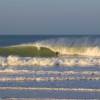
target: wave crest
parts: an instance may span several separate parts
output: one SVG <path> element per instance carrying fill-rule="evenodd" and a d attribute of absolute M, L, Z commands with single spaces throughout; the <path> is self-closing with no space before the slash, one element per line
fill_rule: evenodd
<path fill-rule="evenodd" d="M 96 37 L 98 38 L 88 37 L 67 37 L 63 38 L 57 38 L 45 40 L 39 41 L 32 43 L 27 44 L 15 45 L 18 46 L 36 46 L 39 50 L 40 48 L 41 47 L 45 47 L 50 49 L 55 52 L 59 52 L 59 55 L 74 55 L 87 56 L 100 57 L 100 38 Z"/>
<path fill-rule="evenodd" d="M 50 48 L 51 50 L 59 52 L 61 55 L 76 55 L 91 56 L 100 56 L 100 38 L 96 38 L 82 37 L 81 38 L 69 37 L 65 38 L 67 37 L 63 38 L 58 38 L 45 40 L 36 42 L 35 44 L 39 47 L 40 46 L 42 46 Z"/>

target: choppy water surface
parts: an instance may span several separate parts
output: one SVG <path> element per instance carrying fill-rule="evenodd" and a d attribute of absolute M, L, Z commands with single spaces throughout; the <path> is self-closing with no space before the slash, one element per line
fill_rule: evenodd
<path fill-rule="evenodd" d="M 4 99 L 9 98 L 39 98 L 44 99 L 48 98 L 53 100 L 54 99 L 93 99 L 97 98 L 96 99 L 100 98 L 100 67 L 98 66 L 88 66 L 82 67 L 76 66 L 70 67 L 66 66 L 60 66 L 44 67 L 34 66 L 36 67 L 30 66 L 24 66 L 10 67 L 10 66 L 5 68 L 1 67 L 0 72 L 0 97 Z"/>

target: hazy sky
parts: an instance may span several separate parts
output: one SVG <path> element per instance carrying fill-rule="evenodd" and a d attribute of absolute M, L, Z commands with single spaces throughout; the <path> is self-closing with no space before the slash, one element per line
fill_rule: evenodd
<path fill-rule="evenodd" d="M 99 34 L 100 32 L 100 0 L 0 0 L 0 34 L 10 34 L 8 33 L 17 34 L 17 33 L 24 34 L 24 33 L 26 34 L 30 33 L 35 34 L 41 34 L 45 33 L 46 34 L 57 34 L 82 33 L 90 34 L 93 33 Z"/>

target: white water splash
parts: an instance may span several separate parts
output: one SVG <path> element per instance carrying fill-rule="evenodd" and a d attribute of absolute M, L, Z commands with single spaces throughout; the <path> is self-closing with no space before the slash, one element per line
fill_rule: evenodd
<path fill-rule="evenodd" d="M 63 38 L 51 39 L 43 41 L 41 41 L 37 42 L 39 46 L 43 46 L 49 48 L 54 51 L 57 52 L 58 52 L 62 55 L 74 55 L 89 56 L 99 56 L 100 58 L 100 39 L 97 39 L 93 40 L 95 39 L 90 39 L 87 37 L 83 38 L 70 38 L 72 39 L 68 38 Z"/>
<path fill-rule="evenodd" d="M 10 56 L 6 57 L 0 57 L 0 66 L 48 66 L 46 67 L 51 66 L 57 66 L 55 65 L 60 66 L 77 66 L 75 65 L 80 66 L 92 66 L 96 65 L 94 66 L 100 65 L 100 58 L 90 57 L 59 57 L 55 58 L 57 57 L 48 58 L 44 58 L 30 57 L 21 57 L 13 56 Z"/>

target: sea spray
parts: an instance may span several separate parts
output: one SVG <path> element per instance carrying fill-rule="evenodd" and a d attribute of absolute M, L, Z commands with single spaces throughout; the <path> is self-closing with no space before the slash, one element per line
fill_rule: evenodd
<path fill-rule="evenodd" d="M 41 41 L 36 42 L 36 44 L 39 44 L 37 45 L 47 47 L 54 51 L 58 52 L 62 55 L 75 55 L 90 56 L 100 56 L 100 46 L 99 42 L 100 44 L 100 39 L 97 38 L 97 39 L 90 38 L 86 37 L 82 38 L 71 38 L 73 39 L 67 38 L 62 38 L 52 39 Z"/>

